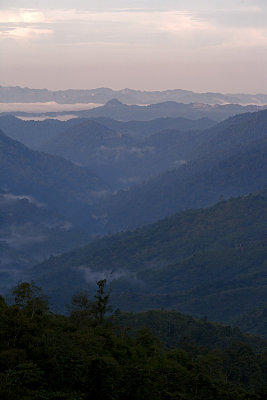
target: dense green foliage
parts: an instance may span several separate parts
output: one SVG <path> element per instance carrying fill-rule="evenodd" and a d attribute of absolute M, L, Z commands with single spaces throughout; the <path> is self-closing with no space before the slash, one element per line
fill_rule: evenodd
<path fill-rule="evenodd" d="M 173 310 L 169 311 L 163 309 L 159 310 L 153 310 L 136 313 L 122 312 L 118 310 L 115 312 L 116 320 L 120 326 L 127 326 L 134 332 L 140 329 L 147 328 L 168 348 L 173 348 L 178 346 L 188 348 L 189 345 L 203 347 L 213 350 L 217 349 L 224 350 L 230 346 L 234 342 L 241 342 L 253 348 L 253 350 L 261 352 L 267 350 L 267 343 L 265 339 L 261 339 L 252 335 L 244 334 L 239 328 L 228 325 L 222 325 L 218 323 L 208 321 L 206 318 L 198 319 L 188 315 L 185 315 Z"/>
<path fill-rule="evenodd" d="M 111 275 L 110 282 L 113 292 L 113 304 L 124 310 L 142 310 L 152 308 L 172 308 L 180 311 L 214 320 L 227 321 L 255 307 L 264 305 L 266 301 L 266 236 L 267 202 L 266 197 L 264 193 L 220 202 L 214 206 L 206 209 L 186 211 L 135 231 L 118 234 L 95 241 L 88 246 L 49 260 L 35 267 L 31 272 L 31 277 L 47 291 L 55 303 L 62 306 L 66 300 L 75 290 L 90 287 L 90 280 Z"/>
<path fill-rule="evenodd" d="M 86 294 L 77 295 L 72 304 L 70 317 L 53 314 L 49 311 L 46 300 L 34 284 L 20 283 L 13 291 L 14 303 L 10 306 L 0 297 L 0 395 L 3 400 L 59 399 L 76 400 L 94 399 L 105 400 L 144 400 L 148 398 L 159 400 L 264 400 L 266 395 L 266 373 L 267 353 L 255 353 L 248 345 L 241 342 L 231 344 L 223 351 L 218 349 L 211 351 L 188 344 L 187 348 L 178 347 L 168 350 L 146 329 L 138 330 L 134 335 L 129 335 L 124 327 L 113 325 L 104 318 L 107 306 L 108 296 L 104 291 L 105 281 L 99 281 L 98 286 L 98 293 L 92 301 Z"/>

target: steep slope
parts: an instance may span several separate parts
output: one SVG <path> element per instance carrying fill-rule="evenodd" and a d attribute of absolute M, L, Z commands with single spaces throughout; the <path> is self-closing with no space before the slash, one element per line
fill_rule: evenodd
<path fill-rule="evenodd" d="M 226 197 L 236 196 L 258 190 L 266 185 L 267 179 L 267 111 L 262 111 L 257 113 L 250 113 L 233 117 L 205 131 L 181 133 L 174 131 L 160 132 L 147 139 L 143 144 L 148 148 L 154 149 L 155 155 L 155 171 L 162 167 L 161 162 L 166 167 L 169 161 L 169 171 L 149 180 L 126 191 L 120 191 L 103 203 L 102 213 L 105 208 L 107 215 L 107 228 L 111 231 L 131 229 L 144 224 L 150 223 L 180 210 L 193 207 L 204 207 L 217 201 L 222 194 Z M 153 158 L 149 154 L 144 161 L 149 161 L 149 157 Z M 140 166 L 147 165 L 141 161 Z M 101 203 L 99 213 L 101 214 Z"/>
<path fill-rule="evenodd" d="M 9 138 L 0 131 L 0 188 L 17 195 L 32 195 L 36 200 L 46 204 L 51 208 L 57 209 L 68 216 L 84 218 L 83 207 L 89 212 L 88 206 L 96 199 L 99 192 L 107 189 L 107 186 L 88 170 L 76 166 L 62 158 L 57 157 L 31 150 L 20 143 Z M 90 219 L 90 214 L 87 218 Z"/>
<path fill-rule="evenodd" d="M 218 156 L 220 152 L 223 156 L 231 154 L 237 150 L 239 150 L 251 144 L 267 137 L 267 109 L 260 112 L 241 114 L 231 117 L 205 132 L 205 140 L 198 146 L 197 151 L 194 152 L 194 157 L 201 155 L 214 154 Z"/>
<path fill-rule="evenodd" d="M 265 195 L 249 195 L 251 196 L 223 201 L 208 209 L 186 211 L 154 224 L 132 232 L 119 234 L 96 241 L 83 249 L 69 253 L 36 266 L 29 275 L 54 295 L 54 301 L 63 304 L 64 298 L 77 289 L 90 288 L 93 282 L 106 276 L 111 282 L 113 303 L 125 310 L 140 310 L 150 308 L 171 308 L 199 316 L 206 316 L 210 319 L 226 321 L 255 307 L 265 304 L 267 299 L 266 260 L 267 253 L 266 239 L 267 200 Z"/>
<path fill-rule="evenodd" d="M 225 197 L 236 196 L 258 190 L 265 186 L 267 181 L 267 138 L 247 150 L 243 150 L 236 154 L 221 159 L 215 155 L 186 163 L 174 170 L 167 172 L 140 185 L 133 187 L 126 191 L 122 191 L 99 204 L 99 215 L 105 211 L 107 215 L 106 220 L 106 225 L 108 232 L 131 229 L 149 223 L 184 209 L 207 206 L 218 201 L 221 196 Z"/>

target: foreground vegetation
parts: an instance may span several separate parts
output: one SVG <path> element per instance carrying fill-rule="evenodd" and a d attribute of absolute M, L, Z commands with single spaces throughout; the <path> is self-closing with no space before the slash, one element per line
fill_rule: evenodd
<path fill-rule="evenodd" d="M 68 316 L 54 314 L 49 309 L 47 300 L 33 283 L 21 283 L 13 289 L 13 302 L 10 306 L 1 296 L 0 301 L 0 396 L 2 400 L 54 399 L 81 400 L 85 399 L 126 400 L 158 399 L 239 400 L 265 399 L 267 394 L 266 380 L 267 352 L 257 353 L 245 342 L 230 342 L 224 350 L 199 347 L 185 340 L 178 348 L 166 348 L 147 328 L 128 333 L 126 326 L 107 316 L 109 295 L 105 293 L 105 280 L 98 281 L 98 290 L 93 300 L 84 292 L 73 297 Z"/>

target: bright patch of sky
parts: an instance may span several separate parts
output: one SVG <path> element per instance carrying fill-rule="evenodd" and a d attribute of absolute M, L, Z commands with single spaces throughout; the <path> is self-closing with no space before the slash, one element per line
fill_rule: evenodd
<path fill-rule="evenodd" d="M 84 0 L 39 0 L 32 1 L 2 0 L 0 6 L 0 46 L 1 60 L 0 67 L 1 85 L 16 85 L 34 87 L 47 87 L 52 89 L 77 88 L 89 88 L 103 86 L 115 88 L 164 89 L 180 88 L 200 91 L 245 92 L 267 92 L 267 7 L 266 0 L 186 0 L 164 0 L 100 0 L 96 1 Z"/>

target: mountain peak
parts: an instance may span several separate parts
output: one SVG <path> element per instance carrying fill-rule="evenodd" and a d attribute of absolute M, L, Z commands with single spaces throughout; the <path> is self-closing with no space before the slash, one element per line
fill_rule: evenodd
<path fill-rule="evenodd" d="M 120 105 L 124 105 L 123 103 L 118 100 L 114 98 L 110 100 L 104 105 L 109 107 L 111 106 L 112 107 Z"/>

